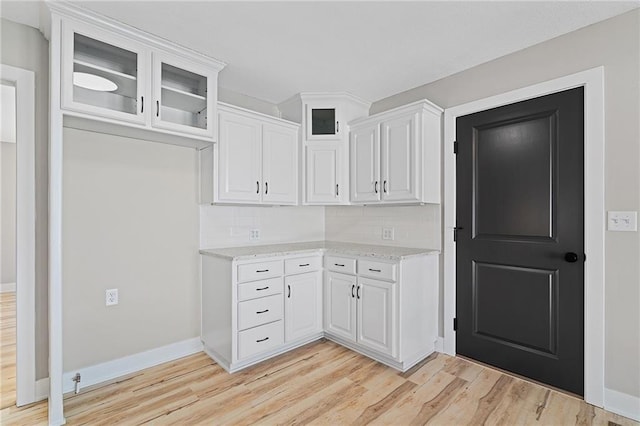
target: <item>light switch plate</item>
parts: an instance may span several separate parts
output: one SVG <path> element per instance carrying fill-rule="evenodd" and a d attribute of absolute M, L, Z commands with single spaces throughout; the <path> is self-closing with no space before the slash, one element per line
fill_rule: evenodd
<path fill-rule="evenodd" d="M 608 211 L 608 231 L 637 232 L 637 211 Z"/>

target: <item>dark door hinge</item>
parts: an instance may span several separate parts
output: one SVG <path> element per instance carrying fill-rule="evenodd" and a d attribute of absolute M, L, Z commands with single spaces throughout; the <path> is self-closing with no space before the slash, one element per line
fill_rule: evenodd
<path fill-rule="evenodd" d="M 457 331 L 458 325 L 457 318 L 453 318 L 453 330 L 456 331 Z"/>
<path fill-rule="evenodd" d="M 461 230 L 465 228 L 455 226 L 453 229 L 453 239 L 455 243 L 457 240 L 457 236 L 458 230 Z"/>
<path fill-rule="evenodd" d="M 458 152 L 458 142 L 456 141 L 455 140 L 453 144 L 454 148 L 454 154 L 457 154 Z"/>

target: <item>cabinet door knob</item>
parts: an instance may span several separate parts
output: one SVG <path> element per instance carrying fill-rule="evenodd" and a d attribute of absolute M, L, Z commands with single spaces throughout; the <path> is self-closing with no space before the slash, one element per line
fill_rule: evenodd
<path fill-rule="evenodd" d="M 144 111 L 144 96 L 141 96 L 141 111 L 139 112 L 143 113 Z"/>
<path fill-rule="evenodd" d="M 377 195 L 378 191 L 378 181 L 375 181 L 374 186 L 374 191 Z"/>
<path fill-rule="evenodd" d="M 386 179 L 383 183 L 383 189 L 384 193 L 387 193 L 387 183 Z"/>
<path fill-rule="evenodd" d="M 156 103 L 156 116 L 159 117 L 159 100 L 157 100 Z"/>
<path fill-rule="evenodd" d="M 287 285 L 288 289 L 288 296 L 286 297 L 290 298 L 291 296 L 291 286 L 289 285 Z"/>
<path fill-rule="evenodd" d="M 352 298 L 355 298 L 355 294 L 354 293 L 355 289 L 355 285 L 352 285 L 352 290 L 351 295 L 352 293 Z"/>
<path fill-rule="evenodd" d="M 269 194 L 268 193 L 268 182 L 265 181 L 265 195 Z"/>
<path fill-rule="evenodd" d="M 257 188 L 256 193 L 259 194 L 260 190 L 259 181 L 256 181 Z"/>
<path fill-rule="evenodd" d="M 336 196 L 339 196 L 339 184 L 336 184 Z"/>
<path fill-rule="evenodd" d="M 339 121 L 336 121 L 336 133 L 339 133 Z"/>
<path fill-rule="evenodd" d="M 362 286 L 358 286 L 357 291 L 357 299 L 358 299 L 362 298 L 360 296 L 360 290 Z"/>

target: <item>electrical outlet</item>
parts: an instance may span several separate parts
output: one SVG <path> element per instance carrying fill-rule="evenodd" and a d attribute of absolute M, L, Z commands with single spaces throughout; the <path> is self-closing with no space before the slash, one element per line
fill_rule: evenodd
<path fill-rule="evenodd" d="M 118 303 L 118 289 L 110 289 L 106 290 L 106 306 L 117 305 Z"/>
<path fill-rule="evenodd" d="M 608 211 L 608 231 L 621 231 L 632 232 L 637 231 L 637 211 Z"/>
<path fill-rule="evenodd" d="M 394 228 L 383 228 L 382 233 L 382 239 L 385 240 L 394 240 Z"/>
<path fill-rule="evenodd" d="M 250 241 L 255 241 L 260 240 L 260 230 L 258 229 L 251 229 L 250 231 L 250 235 L 249 237 Z"/>

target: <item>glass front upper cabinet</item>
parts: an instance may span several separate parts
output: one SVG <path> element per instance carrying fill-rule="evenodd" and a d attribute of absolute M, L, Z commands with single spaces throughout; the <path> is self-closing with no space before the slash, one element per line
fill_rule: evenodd
<path fill-rule="evenodd" d="M 213 99 L 216 99 L 214 82 L 215 78 L 206 68 L 174 58 L 169 60 L 161 54 L 154 54 L 154 97 L 153 126 L 176 131 L 192 133 L 203 136 L 213 136 L 215 117 L 211 117 L 211 112 L 214 108 Z"/>
<path fill-rule="evenodd" d="M 67 23 L 64 28 L 63 65 L 65 71 L 63 75 L 62 107 L 69 109 L 116 119 L 140 123 L 144 123 L 144 68 L 145 50 L 134 43 L 92 28 L 86 28 L 80 23 Z"/>
<path fill-rule="evenodd" d="M 321 139 L 334 140 L 340 138 L 340 128 L 341 124 L 339 120 L 338 109 L 333 105 L 307 105 L 307 127 L 307 140 L 323 140 Z"/>

